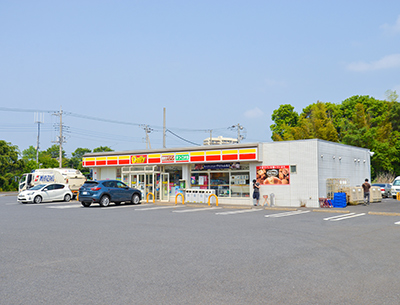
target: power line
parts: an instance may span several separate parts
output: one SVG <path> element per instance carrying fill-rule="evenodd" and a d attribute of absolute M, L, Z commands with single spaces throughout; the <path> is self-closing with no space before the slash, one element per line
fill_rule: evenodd
<path fill-rule="evenodd" d="M 197 146 L 201 146 L 201 145 L 190 141 L 183 138 L 171 131 L 172 130 L 167 129 L 166 132 L 168 132 L 180 139 L 186 142 Z"/>

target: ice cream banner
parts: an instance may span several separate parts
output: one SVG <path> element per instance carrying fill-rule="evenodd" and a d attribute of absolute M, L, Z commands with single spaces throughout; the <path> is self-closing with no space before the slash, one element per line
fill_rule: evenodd
<path fill-rule="evenodd" d="M 290 174 L 289 165 L 275 165 L 271 166 L 260 166 L 256 167 L 256 178 L 257 182 L 261 185 L 273 185 L 282 184 L 289 185 L 290 183 Z"/>

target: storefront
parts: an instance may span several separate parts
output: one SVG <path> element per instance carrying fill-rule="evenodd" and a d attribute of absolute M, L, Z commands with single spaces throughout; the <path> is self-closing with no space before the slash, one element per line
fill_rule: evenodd
<path fill-rule="evenodd" d="M 319 198 L 327 195 L 327 179 L 342 179 L 353 186 L 360 185 L 366 178 L 370 179 L 370 150 L 316 139 L 305 140 L 278 142 L 205 146 L 190 148 L 161 149 L 118 152 L 87 153 L 83 159 L 83 166 L 91 168 L 94 180 L 118 179 L 130 186 L 141 190 L 144 200 L 151 192 L 156 200 L 174 202 L 176 194 L 185 189 L 201 189 L 214 191 L 219 203 L 252 205 L 252 182 L 255 178 L 260 184 L 261 204 L 268 203 L 272 196 L 276 206 L 297 206 L 319 207 Z"/>
<path fill-rule="evenodd" d="M 250 184 L 250 164 L 259 163 L 259 144 L 242 144 L 244 145 L 204 146 L 198 148 L 168 149 L 146 151 L 108 152 L 86 154 L 83 159 L 83 166 L 93 168 L 93 179 L 115 179 L 120 180 L 130 186 L 141 190 L 143 198 L 147 198 L 147 194 L 154 194 L 155 200 L 166 201 L 174 201 L 176 194 L 185 189 L 212 189 L 219 198 L 243 200 L 248 201 L 251 193 Z"/>

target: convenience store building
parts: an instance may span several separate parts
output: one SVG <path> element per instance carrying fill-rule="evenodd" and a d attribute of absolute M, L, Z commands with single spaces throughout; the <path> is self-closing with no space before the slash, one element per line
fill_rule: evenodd
<path fill-rule="evenodd" d="M 130 186 L 141 190 L 144 201 L 149 193 L 154 194 L 156 200 L 175 203 L 175 196 L 183 189 L 214 190 L 220 204 L 252 205 L 252 182 L 255 178 L 260 184 L 260 203 L 264 204 L 267 199 L 273 197 L 276 206 L 291 207 L 298 207 L 304 204 L 308 207 L 319 207 L 319 198 L 327 195 L 326 181 L 333 178 L 347 180 L 351 186 L 361 185 L 366 178 L 370 179 L 370 160 L 371 152 L 367 149 L 315 139 L 264 143 L 253 143 L 162 149 L 91 153 L 87 154 L 83 157 L 83 166 L 92 169 L 93 180 L 115 179 L 120 180 Z"/>

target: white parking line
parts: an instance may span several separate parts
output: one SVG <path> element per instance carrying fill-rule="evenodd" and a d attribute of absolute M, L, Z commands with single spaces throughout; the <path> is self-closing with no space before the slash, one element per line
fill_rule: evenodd
<path fill-rule="evenodd" d="M 286 212 L 284 213 L 273 214 L 265 215 L 265 217 L 278 217 L 276 218 L 280 217 L 291 216 L 302 214 L 304 213 L 308 213 L 311 211 L 294 211 L 290 212 Z"/>
<path fill-rule="evenodd" d="M 75 208 L 83 207 L 80 205 L 60 205 L 58 206 L 47 206 L 44 208 L 59 209 Z"/>
<path fill-rule="evenodd" d="M 393 224 L 397 225 L 400 225 L 400 221 L 396 222 Z"/>
<path fill-rule="evenodd" d="M 217 215 L 228 215 L 244 213 L 250 212 L 263 211 L 265 210 L 259 209 L 250 209 L 248 210 L 241 210 L 225 212 L 215 213 Z"/>
<path fill-rule="evenodd" d="M 333 218 L 329 219 L 325 219 L 323 220 L 336 221 L 344 220 L 352 218 L 367 215 L 364 213 L 357 214 L 351 213 L 349 214 L 353 214 L 352 215 L 346 214 L 348 215 L 342 215 L 341 217 L 337 217 L 332 219 Z"/>
<path fill-rule="evenodd" d="M 190 209 L 184 210 L 174 211 L 172 212 L 178 213 L 195 212 L 203 211 L 208 210 L 223 209 L 220 207 L 213 207 L 209 208 L 202 208 Z"/>
<path fill-rule="evenodd" d="M 329 217 L 327 218 L 322 219 L 324 220 L 330 220 L 338 218 L 343 218 L 341 217 L 355 215 L 355 213 L 348 213 L 350 214 L 342 215 L 343 214 L 336 216 Z"/>

